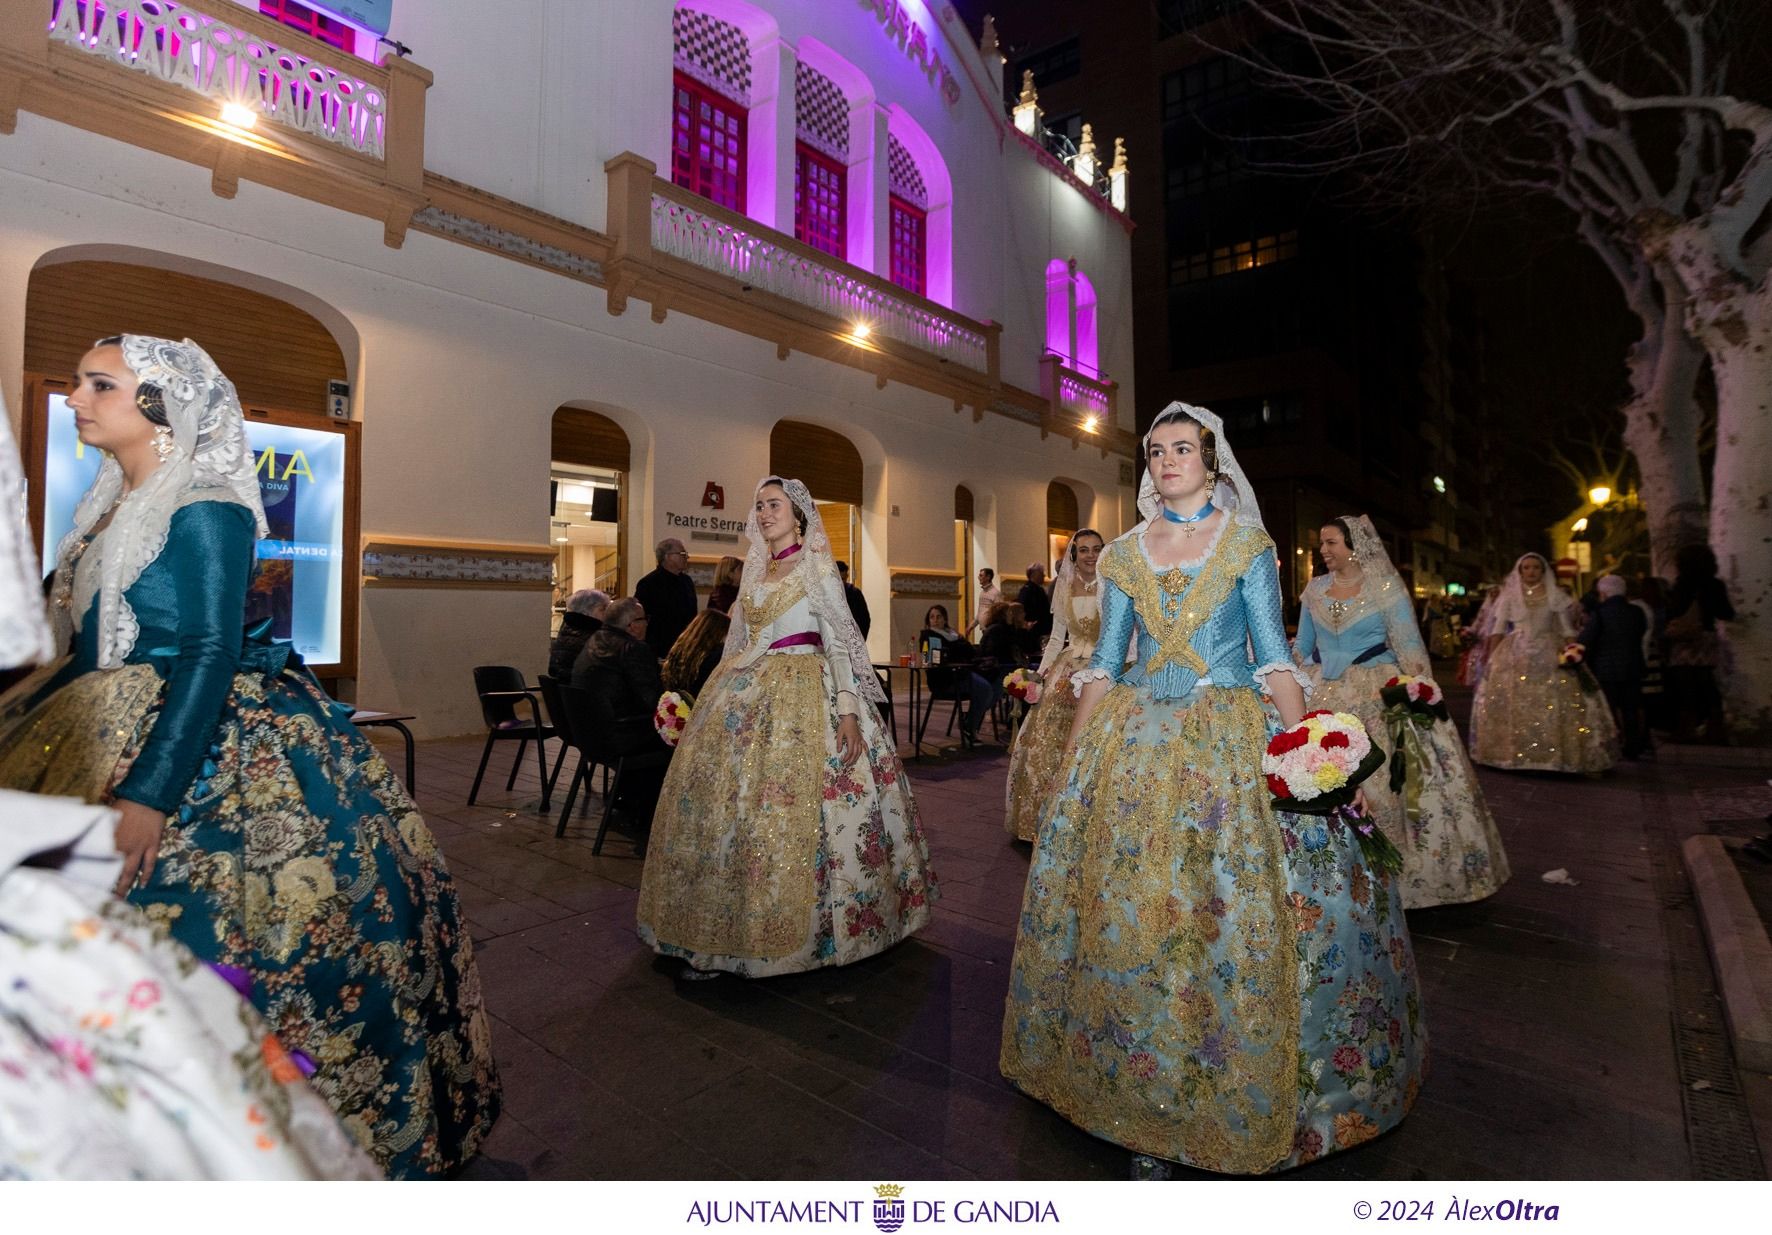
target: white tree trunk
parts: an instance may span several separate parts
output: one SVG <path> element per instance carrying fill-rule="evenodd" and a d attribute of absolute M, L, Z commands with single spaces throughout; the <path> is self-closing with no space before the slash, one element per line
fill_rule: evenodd
<path fill-rule="evenodd" d="M 1636 461 L 1640 477 L 1640 497 L 1644 505 L 1654 574 L 1672 580 L 1676 552 L 1685 544 L 1703 541 L 1707 535 L 1704 481 L 1698 448 L 1698 413 L 1693 395 L 1705 352 L 1686 330 L 1683 299 L 1666 307 L 1638 306 L 1643 335 L 1630 349 L 1627 364 L 1633 393 L 1621 408 L 1625 422 L 1624 440 Z"/>
<path fill-rule="evenodd" d="M 1726 628 L 1733 653 L 1733 670 L 1723 681 L 1732 728 L 1745 735 L 1764 737 L 1772 733 L 1772 275 L 1728 298 L 1727 304 L 1700 307 L 1701 333 L 1709 352 L 1718 394 L 1717 444 L 1713 478 L 1710 539 L 1738 618 Z"/>

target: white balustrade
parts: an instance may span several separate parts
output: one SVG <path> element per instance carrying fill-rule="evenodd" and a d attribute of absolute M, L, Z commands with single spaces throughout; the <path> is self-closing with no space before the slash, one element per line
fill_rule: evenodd
<path fill-rule="evenodd" d="M 841 269 L 834 259 L 822 260 L 786 246 L 723 217 L 655 192 L 651 200 L 652 246 L 655 251 L 734 278 L 750 286 L 829 315 L 852 325 L 866 323 L 870 337 L 886 337 L 980 372 L 989 371 L 986 334 L 961 320 L 935 312 L 912 300 Z"/>
<path fill-rule="evenodd" d="M 240 104 L 283 125 L 376 159 L 383 159 L 387 103 L 385 84 L 281 46 L 248 28 L 171 0 L 104 0 L 104 4 L 56 0 L 49 33 L 55 43 L 186 89 L 221 104 Z M 374 76 L 385 72 L 364 64 Z"/>

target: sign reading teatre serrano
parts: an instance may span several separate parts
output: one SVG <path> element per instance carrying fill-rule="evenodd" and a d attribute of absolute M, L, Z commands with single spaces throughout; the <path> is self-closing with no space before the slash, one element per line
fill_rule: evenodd
<path fill-rule="evenodd" d="M 708 515 L 684 515 L 666 511 L 664 516 L 666 524 L 669 528 L 686 530 L 692 533 L 700 531 L 724 533 L 743 532 L 746 521 Z"/>

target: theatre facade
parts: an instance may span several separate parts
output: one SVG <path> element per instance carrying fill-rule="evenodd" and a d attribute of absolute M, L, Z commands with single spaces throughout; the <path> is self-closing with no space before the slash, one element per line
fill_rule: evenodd
<path fill-rule="evenodd" d="M 875 618 L 869 644 L 877 662 L 896 660 L 936 601 L 965 623 L 981 565 L 1015 579 L 1085 525 L 1112 536 L 1130 523 L 1135 482 L 1127 161 L 1103 149 L 1056 160 L 1006 112 L 994 36 L 977 46 L 949 6 L 912 0 L 353 1 L 349 3 L 12 0 L 0 8 L 0 385 L 25 451 L 36 533 L 52 546 L 97 461 L 75 441 L 64 403 L 70 371 L 94 338 L 123 331 L 196 338 L 240 389 L 272 529 L 251 603 L 347 700 L 417 714 L 421 737 L 468 732 L 481 724 L 469 670 L 492 663 L 540 672 L 560 599 L 581 586 L 630 593 L 665 535 L 683 539 L 704 590 L 721 555 L 738 555 L 754 482 L 772 471 L 805 479 Z"/>

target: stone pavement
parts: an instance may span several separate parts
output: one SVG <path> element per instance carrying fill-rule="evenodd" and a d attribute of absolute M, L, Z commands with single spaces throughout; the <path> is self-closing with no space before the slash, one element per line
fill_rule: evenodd
<path fill-rule="evenodd" d="M 1001 829 L 1005 757 L 999 752 L 908 765 L 943 890 L 932 926 L 907 944 L 854 967 L 759 981 L 678 982 L 633 936 L 640 863 L 627 836 L 612 832 L 601 858 L 589 854 L 599 799 L 556 840 L 530 769 L 505 793 L 511 747 L 498 748 L 478 807 L 464 805 L 481 740 L 452 738 L 419 745 L 419 803 L 449 858 L 475 938 L 507 1094 L 503 1117 L 468 1178 L 1126 1178 L 1127 1157 L 1009 1087 L 996 1073 L 1002 1002 L 1028 857 Z M 1667 762 L 1626 765 L 1604 780 L 1482 772 L 1516 874 L 1498 896 L 1481 905 L 1410 913 L 1431 1041 L 1431 1071 L 1414 1112 L 1394 1134 L 1291 1174 L 1290 1178 L 1688 1178 L 1716 1174 L 1704 1136 L 1689 1140 L 1687 1104 L 1738 1095 L 1692 1092 L 1692 1039 L 1675 1031 L 1717 1016 L 1676 853 L 1680 839 L 1705 825 L 1696 795 L 1763 786 L 1764 769 Z M 1541 872 L 1567 867 L 1576 886 L 1543 884 Z M 1759 1168 L 1750 1130 L 1744 1160 Z"/>

